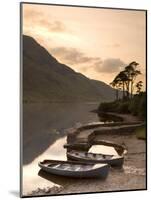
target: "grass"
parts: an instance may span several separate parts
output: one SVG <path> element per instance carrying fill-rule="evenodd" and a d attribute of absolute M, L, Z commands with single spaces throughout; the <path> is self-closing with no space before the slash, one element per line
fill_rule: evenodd
<path fill-rule="evenodd" d="M 138 139 L 142 139 L 145 140 L 146 138 L 146 127 L 144 124 L 144 126 L 137 128 L 135 132 L 136 136 Z"/>

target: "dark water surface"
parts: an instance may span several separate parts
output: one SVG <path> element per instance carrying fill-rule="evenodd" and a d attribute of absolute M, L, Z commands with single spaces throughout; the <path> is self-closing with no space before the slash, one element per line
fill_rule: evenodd
<path fill-rule="evenodd" d="M 38 188 L 43 188 L 56 186 L 58 187 L 62 186 L 59 183 L 60 177 L 51 178 L 51 180 L 46 177 L 44 178 L 38 175 L 39 169 L 38 162 L 45 159 L 49 159 L 66 160 L 66 149 L 63 148 L 63 146 L 66 142 L 66 138 L 67 130 L 72 127 L 78 127 L 82 124 L 96 122 L 100 120 L 96 113 L 90 112 L 98 107 L 98 103 L 87 103 L 75 104 L 67 103 L 69 104 L 53 103 L 50 104 L 24 104 L 23 123 L 23 165 L 24 163 L 23 172 L 23 195 L 30 194 L 34 190 Z M 98 150 L 98 145 L 91 147 L 90 151 L 93 152 L 107 153 L 116 154 L 114 148 L 110 147 L 106 147 L 100 144 Z"/>
<path fill-rule="evenodd" d="M 81 123 L 85 123 L 94 121 L 98 121 L 98 118 L 96 114 L 89 111 L 97 108 L 98 104 L 96 103 L 84 103 L 78 104 L 64 103 L 38 104 L 24 104 L 23 111 L 23 163 L 28 164 L 33 161 L 36 157 L 42 153 L 51 145 L 57 140 L 62 137 L 66 135 L 66 129 L 73 127 L 79 126 Z"/>
<path fill-rule="evenodd" d="M 55 159 L 66 160 L 66 149 L 63 148 L 63 146 L 66 142 L 66 137 L 67 129 L 73 127 L 77 127 L 81 125 L 81 123 L 87 123 L 99 120 L 96 114 L 89 111 L 96 109 L 99 105 L 96 103 L 90 103 L 72 104 L 70 103 L 66 104 L 62 103 L 40 104 L 32 104 L 24 104 L 23 109 L 23 165 L 24 163 L 23 172 L 23 194 L 29 193 L 33 190 L 37 189 L 38 187 L 42 188 L 47 186 L 51 187 L 55 185 L 54 181 L 47 180 L 38 176 L 39 167 L 38 166 L 38 162 L 44 159 Z"/>

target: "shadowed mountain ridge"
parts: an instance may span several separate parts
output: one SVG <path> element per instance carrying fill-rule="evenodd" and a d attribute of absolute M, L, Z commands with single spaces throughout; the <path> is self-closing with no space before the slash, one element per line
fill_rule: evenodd
<path fill-rule="evenodd" d="M 23 98 L 24 102 L 73 102 L 96 101 L 112 101 L 115 97 L 115 90 L 108 85 L 103 82 L 94 80 L 88 78 L 82 74 L 76 72 L 72 69 L 66 65 L 59 62 L 43 47 L 34 39 L 32 37 L 23 35 Z"/>

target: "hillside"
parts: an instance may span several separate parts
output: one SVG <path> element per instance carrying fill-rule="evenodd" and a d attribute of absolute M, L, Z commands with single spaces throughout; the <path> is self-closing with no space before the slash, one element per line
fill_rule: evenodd
<path fill-rule="evenodd" d="M 38 44 L 33 38 L 24 35 L 23 38 L 23 98 L 24 102 L 61 102 L 84 101 L 110 101 L 114 99 L 115 95 L 115 91 L 108 85 L 103 82 L 90 79 L 81 74 L 76 72 L 69 67 L 63 64 L 58 62 L 54 57 L 50 55 L 46 49 Z"/>

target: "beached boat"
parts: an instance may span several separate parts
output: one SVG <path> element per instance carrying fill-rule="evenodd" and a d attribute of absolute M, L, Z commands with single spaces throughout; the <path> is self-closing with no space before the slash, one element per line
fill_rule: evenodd
<path fill-rule="evenodd" d="M 86 152 L 80 151 L 71 150 L 73 151 L 71 151 L 67 153 L 67 157 L 72 160 L 85 162 L 90 163 L 106 163 L 112 166 L 119 166 L 119 167 L 123 165 L 124 159 L 124 157 L 123 156 L 115 155 L 111 155 L 99 154 Z"/>
<path fill-rule="evenodd" d="M 57 175 L 72 177 L 83 178 L 90 178 L 95 177 L 102 178 L 106 178 L 108 174 L 109 170 L 109 165 L 105 164 L 97 163 L 99 164 L 93 163 L 88 163 L 67 161 L 51 160 L 45 160 L 41 162 L 39 162 L 39 167 L 43 170 L 49 173 Z"/>

